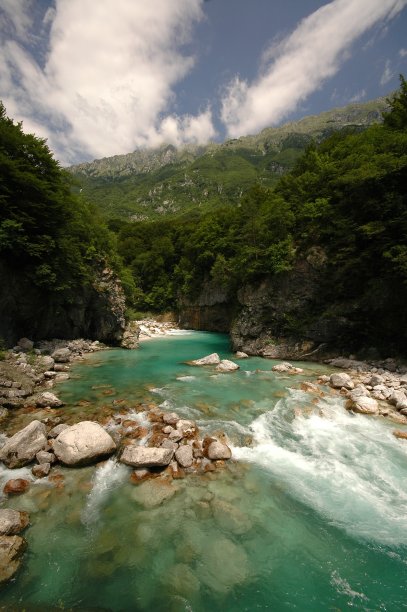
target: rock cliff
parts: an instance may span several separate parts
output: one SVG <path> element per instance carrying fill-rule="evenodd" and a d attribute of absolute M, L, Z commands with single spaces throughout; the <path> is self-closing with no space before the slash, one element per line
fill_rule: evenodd
<path fill-rule="evenodd" d="M 0 279 L 2 290 L 0 297 L 0 338 L 9 346 L 15 344 L 19 337 L 26 336 L 35 340 L 56 337 L 63 339 L 71 339 L 84 337 L 114 344 L 120 343 L 125 325 L 125 297 L 119 280 L 109 268 L 97 267 L 93 281 L 80 287 L 74 292 L 70 291 L 69 296 L 63 292 L 53 292 L 36 287 L 27 276 L 17 275 L 8 269 L 4 264 L 0 263 Z"/>

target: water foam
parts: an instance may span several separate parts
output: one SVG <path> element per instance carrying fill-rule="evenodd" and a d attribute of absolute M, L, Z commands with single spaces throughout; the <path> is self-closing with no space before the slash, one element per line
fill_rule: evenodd
<path fill-rule="evenodd" d="M 96 469 L 93 478 L 93 487 L 87 497 L 87 501 L 81 517 L 82 523 L 89 526 L 97 522 L 99 517 L 101 508 L 108 498 L 113 490 L 122 484 L 128 476 L 128 468 L 122 464 L 118 463 L 114 458 L 108 460 L 101 466 Z"/>
<path fill-rule="evenodd" d="M 253 436 L 253 447 L 233 448 L 233 457 L 255 463 L 287 483 L 291 494 L 316 510 L 335 524 L 355 536 L 393 545 L 407 545 L 407 526 L 404 516 L 407 499 L 407 448 L 392 436 L 391 429 L 383 420 L 347 413 L 337 399 L 320 400 L 319 410 L 309 416 L 302 414 L 295 416 L 294 407 L 298 407 L 300 395 L 298 392 L 278 402 L 274 410 L 266 412 L 254 420 L 250 426 Z"/>

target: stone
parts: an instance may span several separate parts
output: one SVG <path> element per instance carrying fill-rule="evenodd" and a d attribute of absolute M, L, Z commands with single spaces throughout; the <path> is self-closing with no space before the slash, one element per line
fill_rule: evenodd
<path fill-rule="evenodd" d="M 51 464 L 55 462 L 56 458 L 54 454 L 50 452 L 43 450 L 44 451 L 39 451 L 36 455 L 37 462 L 40 464 L 46 463 L 50 463 Z"/>
<path fill-rule="evenodd" d="M 14 576 L 18 570 L 21 564 L 21 558 L 26 548 L 26 541 L 21 537 L 17 535 L 5 535 L 0 537 L 0 583 L 6 582 Z"/>
<path fill-rule="evenodd" d="M 180 417 L 174 412 L 170 413 L 164 413 L 162 418 L 164 423 L 171 426 L 175 426 L 178 421 L 179 421 Z"/>
<path fill-rule="evenodd" d="M 217 365 L 216 370 L 220 372 L 228 372 L 235 371 L 241 368 L 240 367 L 240 366 L 229 360 L 224 359 L 226 360 L 221 360 L 221 362 Z"/>
<path fill-rule="evenodd" d="M 18 341 L 18 346 L 20 350 L 27 351 L 32 351 L 35 343 L 27 338 L 23 337 Z"/>
<path fill-rule="evenodd" d="M 358 401 L 356 400 L 362 397 L 370 397 L 370 394 L 368 390 L 362 385 L 357 385 L 359 386 L 349 392 L 349 398 L 353 401 Z"/>
<path fill-rule="evenodd" d="M 374 373 L 370 378 L 368 382 L 368 384 L 372 386 L 373 387 L 384 384 L 385 381 L 383 376 L 379 375 L 381 374 Z"/>
<path fill-rule="evenodd" d="M 167 435 L 174 431 L 173 427 L 169 425 L 166 425 L 162 430 L 163 433 Z"/>
<path fill-rule="evenodd" d="M 175 457 L 178 463 L 181 467 L 186 468 L 191 467 L 193 462 L 193 451 L 192 446 L 188 445 L 181 445 L 175 452 Z"/>
<path fill-rule="evenodd" d="M 402 389 L 396 389 L 398 390 L 393 390 L 393 391 L 388 399 L 389 403 L 397 407 L 397 405 L 398 405 L 402 403 L 407 399 L 406 395 Z"/>
<path fill-rule="evenodd" d="M 55 363 L 54 368 L 55 372 L 63 373 L 69 371 L 69 366 L 66 365 L 62 363 Z"/>
<path fill-rule="evenodd" d="M 29 522 L 29 516 L 28 512 L 20 511 L 8 508 L 0 508 L 0 535 L 14 535 L 20 532 L 28 526 Z"/>
<path fill-rule="evenodd" d="M 371 393 L 374 398 L 378 400 L 388 400 L 391 395 L 393 391 L 390 390 L 386 385 L 382 384 L 374 386 Z"/>
<path fill-rule="evenodd" d="M 378 402 L 373 398 L 365 396 L 359 396 L 349 400 L 346 404 L 346 409 L 362 414 L 379 414 L 379 409 Z"/>
<path fill-rule="evenodd" d="M 318 380 L 319 382 L 325 384 L 323 383 L 328 383 L 330 381 L 330 377 L 327 375 L 320 375 L 318 378 Z"/>
<path fill-rule="evenodd" d="M 195 422 L 190 420 L 182 419 L 180 419 L 176 424 L 176 431 L 178 431 L 182 436 L 183 437 L 190 437 L 195 435 L 197 431 L 197 427 Z M 170 439 L 173 439 L 171 434 L 169 435 Z"/>
<path fill-rule="evenodd" d="M 40 357 L 39 363 L 43 369 L 47 371 L 51 371 L 54 367 L 55 363 L 54 359 L 50 356 L 49 355 L 45 355 Z"/>
<path fill-rule="evenodd" d="M 279 373 L 283 373 L 288 372 L 293 369 L 294 365 L 293 367 L 291 363 L 286 362 L 279 364 L 277 364 L 272 367 L 272 371 L 278 372 Z"/>
<path fill-rule="evenodd" d="M 163 467 L 169 465 L 170 462 L 174 454 L 174 450 L 169 448 L 156 448 L 144 447 L 133 445 L 128 445 L 124 450 L 120 458 L 121 462 L 136 468 L 149 467 Z"/>
<path fill-rule="evenodd" d="M 354 384 L 351 378 L 348 374 L 344 373 L 335 373 L 330 376 L 330 383 L 331 387 L 336 388 L 344 388 L 350 390 L 354 389 Z"/>
<path fill-rule="evenodd" d="M 165 439 L 161 444 L 161 448 L 171 449 L 175 451 L 178 447 L 178 444 L 175 442 L 168 439 Z"/>
<path fill-rule="evenodd" d="M 217 440 L 215 440 L 208 446 L 207 453 L 209 459 L 214 460 L 221 460 L 230 459 L 232 455 L 230 448 L 225 444 Z"/>
<path fill-rule="evenodd" d="M 231 503 L 222 500 L 214 499 L 211 503 L 214 518 L 222 530 L 229 531 L 237 535 L 241 535 L 247 532 L 252 528 L 252 524 L 248 516 L 241 511 L 241 510 Z"/>
<path fill-rule="evenodd" d="M 40 464 L 34 465 L 32 468 L 32 473 L 35 477 L 40 478 L 46 477 L 49 473 L 51 468 L 51 464 L 49 463 L 42 463 Z"/>
<path fill-rule="evenodd" d="M 57 425 L 49 431 L 48 436 L 50 438 L 56 438 L 62 431 L 66 430 L 69 426 L 66 424 L 65 424 L 62 423 Z"/>
<path fill-rule="evenodd" d="M 407 431 L 395 430 L 392 432 L 395 437 L 399 439 L 403 439 L 407 440 Z"/>
<path fill-rule="evenodd" d="M 57 408 L 63 406 L 64 404 L 57 396 L 50 392 L 43 392 L 37 396 L 35 403 L 39 407 L 44 407 Z"/>
<path fill-rule="evenodd" d="M 178 490 L 178 488 L 168 481 L 160 478 L 155 478 L 157 479 L 144 481 L 133 490 L 131 494 L 132 499 L 146 508 L 149 509 L 157 507 L 166 501 L 172 498 Z"/>
<path fill-rule="evenodd" d="M 218 365 L 221 361 L 219 356 L 216 352 L 211 354 L 204 357 L 190 362 L 191 364 L 197 366 L 214 365 Z"/>
<path fill-rule="evenodd" d="M 38 420 L 34 420 L 28 425 L 6 441 L 4 445 L 0 450 L 0 460 L 4 462 L 9 468 L 17 468 L 22 467 L 34 460 L 36 453 L 45 448 L 47 444 L 46 431 L 45 425 Z"/>
<path fill-rule="evenodd" d="M 183 563 L 179 563 L 171 566 L 161 577 L 161 581 L 165 586 L 167 592 L 174 592 L 180 596 L 189 599 L 198 593 L 200 588 L 200 584 L 198 579 L 189 566 L 189 565 Z"/>
<path fill-rule="evenodd" d="M 23 493 L 28 490 L 30 486 L 30 482 L 25 479 L 20 478 L 18 479 L 12 479 L 7 481 L 3 489 L 3 492 L 8 495 L 14 495 Z"/>
<path fill-rule="evenodd" d="M 44 377 L 48 379 L 52 379 L 57 377 L 58 373 L 52 370 L 49 370 L 44 372 Z"/>
<path fill-rule="evenodd" d="M 237 351 L 235 355 L 236 358 L 240 359 L 244 359 L 248 358 L 248 354 L 242 351 Z"/>
<path fill-rule="evenodd" d="M 202 582 L 212 591 L 222 594 L 226 594 L 234 587 L 246 581 L 249 577 L 249 566 L 247 557 L 243 549 L 227 538 L 220 536 L 215 542 L 208 539 L 204 542 L 204 546 L 202 556 L 202 561 L 199 567 L 199 575 Z"/>
<path fill-rule="evenodd" d="M 67 465 L 85 465 L 99 460 L 112 454 L 116 449 L 116 445 L 114 441 L 102 426 L 95 422 L 91 421 L 84 421 L 78 423 L 63 430 L 54 441 L 53 450 L 58 459 L 63 463 Z"/>
<path fill-rule="evenodd" d="M 61 348 L 54 351 L 51 356 L 57 364 L 58 363 L 66 363 L 70 361 L 71 352 L 69 348 Z"/>
<path fill-rule="evenodd" d="M 181 439 L 182 441 L 183 436 L 181 432 L 177 430 L 173 430 L 169 435 L 169 440 L 175 443 L 180 441 Z"/>

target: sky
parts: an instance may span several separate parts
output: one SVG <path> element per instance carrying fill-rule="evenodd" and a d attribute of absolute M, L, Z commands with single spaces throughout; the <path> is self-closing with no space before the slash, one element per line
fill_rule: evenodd
<path fill-rule="evenodd" d="M 407 75 L 407 0 L 166 0 L 0 0 L 0 97 L 10 118 L 23 122 L 23 130 L 47 139 L 50 148 L 63 166 L 169 143 L 175 144 L 217 142 L 259 132 L 265 128 L 344 105 L 388 95 L 399 86 L 399 74 Z"/>

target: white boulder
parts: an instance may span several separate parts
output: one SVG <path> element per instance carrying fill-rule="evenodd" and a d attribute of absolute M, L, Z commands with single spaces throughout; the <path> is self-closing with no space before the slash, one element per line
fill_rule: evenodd
<path fill-rule="evenodd" d="M 65 429 L 58 435 L 53 444 L 53 450 L 58 459 L 63 463 L 67 465 L 82 465 L 91 463 L 111 454 L 116 450 L 116 445 L 114 441 L 102 426 L 95 422 L 91 421 L 83 421 Z"/>

